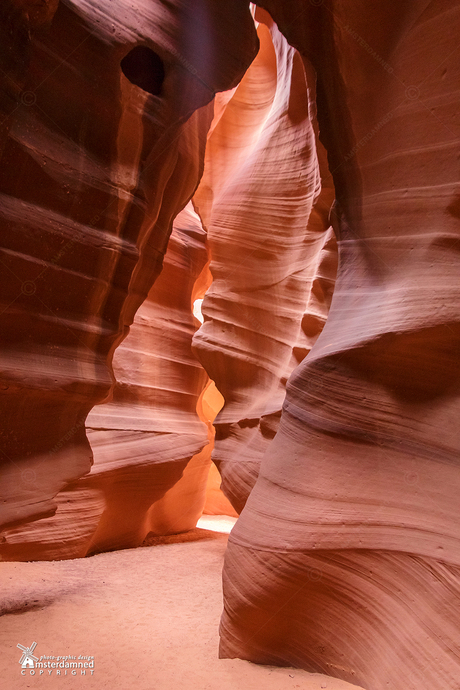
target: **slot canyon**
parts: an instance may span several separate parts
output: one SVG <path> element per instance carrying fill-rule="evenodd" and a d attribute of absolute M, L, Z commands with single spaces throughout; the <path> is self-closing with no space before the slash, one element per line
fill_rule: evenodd
<path fill-rule="evenodd" d="M 447 0 L 177 0 L 1 0 L 0 19 L 0 678 L 8 690 L 27 688 L 241 690 L 460 690 L 460 232 L 460 3 Z"/>

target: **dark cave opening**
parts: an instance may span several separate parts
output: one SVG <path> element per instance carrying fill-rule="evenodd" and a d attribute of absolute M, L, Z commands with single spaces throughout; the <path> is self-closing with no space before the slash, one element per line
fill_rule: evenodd
<path fill-rule="evenodd" d="M 156 96 L 160 95 L 165 76 L 165 71 L 163 62 L 159 55 L 146 46 L 139 45 L 134 48 L 122 59 L 120 64 L 123 73 L 129 81 L 147 92 Z"/>

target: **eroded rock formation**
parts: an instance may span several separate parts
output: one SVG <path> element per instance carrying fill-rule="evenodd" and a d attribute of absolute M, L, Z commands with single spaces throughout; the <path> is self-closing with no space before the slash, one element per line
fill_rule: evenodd
<path fill-rule="evenodd" d="M 203 303 L 204 324 L 194 337 L 194 350 L 225 399 L 225 405 L 215 420 L 216 436 L 213 458 L 222 475 L 224 492 L 238 512 L 242 509 L 256 479 L 261 458 L 274 436 L 277 428 L 288 375 L 308 352 L 323 326 L 331 295 L 330 284 L 335 278 L 333 232 L 328 233 L 328 213 L 334 197 L 332 181 L 321 149 L 321 173 L 318 159 L 314 115 L 314 77 L 309 86 L 300 56 L 287 43 L 267 14 L 259 10 L 255 19 L 262 21 L 258 28 L 261 50 L 234 93 L 219 96 L 207 148 L 204 174 L 194 200 L 208 233 L 213 281 Z"/>
<path fill-rule="evenodd" d="M 56 494 L 90 470 L 92 453 L 85 434 L 85 418 L 92 407 L 107 396 L 112 386 L 111 358 L 160 271 L 173 219 L 194 193 L 202 170 L 205 142 L 213 108 L 206 107 L 216 92 L 236 85 L 258 49 L 249 7 L 239 0 L 229 7 L 207 1 L 188 3 L 153 1 L 132 4 L 124 0 L 104 4 L 83 0 L 37 3 L 26 0 L 6 0 L 0 8 L 0 62 L 2 85 L 0 100 L 0 220 L 2 231 L 1 338 L 2 498 L 0 524 L 11 526 L 54 514 Z M 206 45 L 198 38 L 205 22 Z"/>
<path fill-rule="evenodd" d="M 116 382 L 111 402 L 94 407 L 87 420 L 88 435 L 95 457 L 91 475 L 98 474 L 98 483 L 107 489 L 107 508 L 92 544 L 92 549 L 107 550 L 107 543 L 113 546 L 139 545 L 150 531 L 162 534 L 194 527 L 202 510 L 209 462 L 198 463 L 186 501 L 170 502 L 169 509 L 156 503 L 176 484 L 192 457 L 198 454 L 208 442 L 206 425 L 200 420 L 196 412 L 197 402 L 206 382 L 206 374 L 191 353 L 191 339 L 197 325 L 191 311 L 194 283 L 207 261 L 204 231 L 190 204 L 175 220 L 162 272 L 136 315 L 128 336 L 115 352 L 113 366 Z M 120 530 L 121 519 L 126 519 L 126 530 Z"/>
<path fill-rule="evenodd" d="M 230 539 L 224 572 L 225 611 L 221 631 L 221 654 L 266 663 L 292 664 L 325 672 L 373 690 L 457 689 L 460 677 L 460 545 L 458 491 L 460 483 L 458 415 L 460 371 L 458 161 L 460 64 L 458 58 L 459 7 L 454 0 L 387 3 L 263 0 L 289 41 L 315 66 L 318 79 L 318 119 L 337 193 L 335 225 L 339 238 L 339 272 L 328 322 L 311 352 L 289 380 L 279 431 L 263 459 L 259 477 Z"/>
<path fill-rule="evenodd" d="M 94 458 L 90 474 L 69 484 L 55 498 L 58 508 L 55 515 L 4 532 L 5 542 L 0 551 L 6 559 L 44 559 L 78 557 L 101 551 L 137 546 L 150 534 L 165 534 L 193 528 L 203 509 L 211 454 L 201 452 L 208 443 L 208 429 L 196 412 L 198 400 L 208 377 L 191 352 L 191 338 L 198 325 L 191 312 L 194 284 L 207 260 L 204 231 L 198 218 L 190 205 L 176 217 L 161 273 L 136 315 L 127 337 L 117 349 L 113 359 L 113 369 L 116 381 L 110 402 L 95 406 L 86 420 L 86 427 Z M 71 534 L 68 523 L 71 516 L 72 522 Z"/>
<path fill-rule="evenodd" d="M 175 531 L 192 524 L 203 501 L 210 447 L 200 452 L 207 431 L 194 414 L 203 374 L 175 343 L 163 375 L 167 397 L 149 396 L 158 381 L 139 379 L 139 366 L 153 373 L 150 349 L 138 358 L 133 340 L 120 347 L 137 312 L 132 338 L 155 340 L 148 310 L 158 316 L 173 295 L 156 281 L 174 219 L 194 194 L 202 172 L 208 131 L 206 170 L 195 203 L 209 236 L 214 283 L 203 305 L 205 321 L 194 347 L 226 400 L 217 420 L 216 458 L 222 470 L 225 488 L 237 509 L 247 504 L 231 536 L 224 569 L 225 607 L 221 630 L 221 655 L 322 671 L 372 690 L 458 690 L 460 671 L 460 550 L 458 524 L 459 450 L 459 283 L 458 110 L 460 9 L 456 0 L 260 0 L 260 21 L 261 52 L 239 85 L 257 47 L 253 24 L 246 2 L 170 1 L 114 2 L 4 0 L 0 7 L 0 217 L 1 231 L 0 385 L 3 552 L 8 558 L 71 557 L 137 543 L 149 532 Z M 339 276 L 327 324 L 318 340 L 330 300 L 335 256 L 329 217 L 334 185 L 337 199 L 331 216 L 339 242 Z M 89 410 L 105 401 L 91 416 L 91 435 L 97 461 L 91 473 L 92 454 L 84 428 Z M 175 296 L 188 301 L 196 267 Z M 277 433 L 285 379 L 299 362 L 287 385 L 287 395 Z M 209 104 L 216 91 L 227 89 L 213 111 Z M 120 384 L 110 398 L 117 366 Z M 173 386 L 178 371 L 188 385 Z"/>

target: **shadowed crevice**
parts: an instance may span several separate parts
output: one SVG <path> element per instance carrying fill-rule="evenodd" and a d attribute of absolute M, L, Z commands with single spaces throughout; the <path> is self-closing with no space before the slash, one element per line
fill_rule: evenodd
<path fill-rule="evenodd" d="M 122 59 L 120 64 L 123 73 L 130 82 L 147 92 L 156 96 L 160 95 L 165 76 L 164 64 L 159 55 L 149 48 L 145 46 L 136 46 Z"/>

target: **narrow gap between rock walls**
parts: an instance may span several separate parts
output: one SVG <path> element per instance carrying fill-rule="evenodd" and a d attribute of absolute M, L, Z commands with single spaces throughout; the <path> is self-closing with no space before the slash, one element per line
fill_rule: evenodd
<path fill-rule="evenodd" d="M 220 489 L 221 477 L 216 465 L 212 462 L 211 457 L 214 446 L 215 429 L 213 423 L 215 418 L 224 405 L 224 399 L 214 382 L 208 377 L 207 381 L 197 403 L 197 413 L 200 419 L 206 424 L 208 432 L 208 444 L 202 452 L 206 452 L 206 459 L 209 463 L 209 471 L 206 489 L 206 497 L 202 515 L 197 523 L 197 528 L 222 533 L 229 533 L 237 520 L 236 514 L 228 500 Z M 209 268 L 210 262 L 210 254 L 207 262 L 197 279 L 192 293 L 191 308 L 194 316 L 201 325 L 205 321 L 201 309 L 205 295 L 212 282 L 212 275 Z"/>

